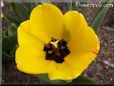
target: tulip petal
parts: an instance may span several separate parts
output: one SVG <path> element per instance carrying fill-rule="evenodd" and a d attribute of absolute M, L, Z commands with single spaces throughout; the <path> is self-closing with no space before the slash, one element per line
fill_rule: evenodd
<path fill-rule="evenodd" d="M 88 26 L 85 19 L 84 19 L 83 15 L 79 13 L 74 11 L 71 11 L 69 12 L 64 15 L 65 23 L 66 28 L 70 34 L 70 39 L 68 41 L 68 45 L 67 45 L 70 51 L 70 54 L 69 55 L 65 57 L 65 62 L 66 62 L 72 66 L 73 67 L 75 68 L 73 69 L 78 71 L 75 71 L 75 73 L 80 75 L 89 65 L 95 58 L 97 55 L 100 47 L 98 38 L 97 36 L 91 27 Z"/>
<path fill-rule="evenodd" d="M 98 53 L 99 49 L 99 41 L 97 36 L 91 27 L 88 26 L 83 16 L 83 15 L 80 14 L 80 13 L 73 11 L 71 11 L 65 14 L 65 18 L 66 22 L 65 21 L 66 25 L 66 29 L 69 31 L 70 35 L 70 40 L 68 42 L 68 48 L 70 49 L 71 53 L 82 53 L 86 51 L 86 52 L 89 51 L 93 51 L 97 53 Z"/>
<path fill-rule="evenodd" d="M 72 32 L 74 32 L 74 30 L 78 32 L 76 34 L 75 37 L 78 42 L 80 38 L 80 35 L 81 37 L 83 33 L 85 29 L 85 28 L 87 25 L 86 21 L 83 15 L 80 13 L 76 11 L 69 11 L 64 15 L 65 29 L 67 30 L 64 31 L 63 38 L 67 40 L 65 41 L 69 41 L 71 38 Z"/>
<path fill-rule="evenodd" d="M 45 42 L 46 43 L 48 43 L 51 39 L 51 37 L 58 39 L 61 39 L 62 35 L 63 25 L 63 15 L 59 9 L 55 6 L 51 4 L 45 3 L 42 5 L 38 5 L 40 6 L 35 7 L 31 13 L 30 18 L 30 23 L 32 27 L 31 31 L 33 35 L 34 35 Z"/>
<path fill-rule="evenodd" d="M 53 70 L 54 66 L 53 64 L 52 66 L 53 62 L 54 61 L 49 61 L 45 60 L 45 52 L 37 50 L 38 49 L 34 49 L 25 47 L 18 47 L 18 49 L 16 51 L 16 60 L 15 58 L 17 66 L 17 67 L 20 71 L 31 74 L 34 74 L 47 73 Z"/>
<path fill-rule="evenodd" d="M 100 48 L 100 46 L 99 41 L 97 36 L 91 27 L 87 26 L 89 27 L 86 27 L 86 31 L 84 32 L 83 33 L 83 34 L 79 32 L 75 31 L 73 31 L 71 39 L 68 44 L 69 50 L 70 48 L 71 53 L 77 53 L 90 52 L 91 51 L 96 53 L 97 54 Z M 76 36 L 77 33 L 80 33 L 81 34 L 79 38 L 81 39 L 78 40 Z"/>
<path fill-rule="evenodd" d="M 19 46 L 23 46 L 30 47 L 38 48 L 39 50 L 43 50 L 44 44 L 44 43 L 37 38 L 32 35 L 31 35 L 30 31 L 31 27 L 30 28 L 29 20 L 26 21 L 23 22 L 23 24 L 22 22 L 18 28 L 18 34 L 17 32 L 18 36 L 18 42 Z"/>
<path fill-rule="evenodd" d="M 56 63 L 55 67 L 56 65 L 56 69 L 54 70 L 52 71 L 54 72 L 47 74 L 49 75 L 49 79 L 52 80 L 72 80 L 80 75 L 74 71 L 77 71 L 78 71 L 75 67 L 75 70 L 74 69 L 74 68 L 65 62 L 64 62 L 60 64 Z"/>
<path fill-rule="evenodd" d="M 74 70 L 77 69 L 77 71 L 75 71 L 75 73 L 81 75 L 82 72 L 86 69 L 87 69 L 87 68 L 90 64 L 90 62 L 91 64 L 93 60 L 94 62 L 94 60 L 97 55 L 96 53 L 92 52 L 86 52 L 82 54 L 71 54 L 66 57 L 65 58 L 65 62 L 67 62 L 69 64 L 73 67 L 74 67 Z"/>

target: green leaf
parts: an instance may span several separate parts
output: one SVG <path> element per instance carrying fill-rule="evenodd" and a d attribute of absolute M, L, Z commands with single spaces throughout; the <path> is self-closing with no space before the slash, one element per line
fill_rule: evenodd
<path fill-rule="evenodd" d="M 28 8 L 23 4 L 25 3 L 20 3 L 22 2 L 18 3 L 11 3 L 11 5 L 14 11 L 20 22 L 24 21 L 25 20 L 29 19 L 29 12 Z"/>
<path fill-rule="evenodd" d="M 12 57 L 13 59 L 14 55 L 15 52 L 13 51 L 15 51 L 17 42 L 16 37 L 12 36 L 9 37 L 1 39 L 3 40 L 2 43 L 2 48 L 3 56 L 5 57 L 9 57 L 7 58 Z M 4 59 L 5 58 L 3 58 L 3 59 Z"/>
<path fill-rule="evenodd" d="M 40 84 L 55 84 L 60 85 L 58 84 L 62 85 L 60 84 L 66 84 L 70 82 L 71 81 L 58 80 L 49 80 L 48 75 L 49 74 L 40 74 L 36 75 L 32 75 L 36 77 L 40 80 Z"/>
<path fill-rule="evenodd" d="M 77 78 L 73 80 L 67 80 L 69 81 L 61 80 L 49 80 L 48 75 L 49 74 L 40 74 L 36 75 L 32 75 L 36 77 L 40 80 L 40 84 L 57 84 L 55 85 L 68 84 L 66 85 L 71 84 L 94 84 L 89 80 L 88 80 L 81 75 Z"/>
<path fill-rule="evenodd" d="M 4 16 L 9 22 L 14 23 L 15 23 L 18 27 L 21 22 L 17 19 L 6 14 Z"/>
<path fill-rule="evenodd" d="M 70 83 L 68 84 L 94 84 L 89 80 L 88 80 L 81 75 L 79 77 L 75 79 Z"/>
<path fill-rule="evenodd" d="M 12 23 L 9 28 L 8 31 L 8 35 L 11 36 L 16 36 L 17 32 L 17 26 L 13 23 Z"/>
<path fill-rule="evenodd" d="M 14 54 L 17 47 L 17 28 L 15 24 L 11 24 L 11 25 L 7 30 L 6 28 L 4 32 L 3 30 L 3 34 L 1 35 L 3 35 L 2 42 L 2 51 L 3 57 L 6 57 L 2 59 L 4 60 L 8 60 L 12 58 L 14 58 Z"/>
<path fill-rule="evenodd" d="M 96 32 L 97 32 L 104 19 L 105 16 L 109 9 L 109 7 L 104 7 L 100 9 L 99 10 L 93 19 L 93 20 L 90 25 L 95 31 Z M 109 0 L 107 3 L 107 4 L 112 3 L 113 0 Z"/>
<path fill-rule="evenodd" d="M 32 10 L 36 5 L 36 3 L 26 3 L 26 6 L 28 10 L 29 16 Z M 37 5 L 38 5 L 38 4 L 37 3 Z"/>

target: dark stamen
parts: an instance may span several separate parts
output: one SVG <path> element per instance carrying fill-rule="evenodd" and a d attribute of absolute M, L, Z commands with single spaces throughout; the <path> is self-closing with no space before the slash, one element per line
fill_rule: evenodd
<path fill-rule="evenodd" d="M 57 40 L 53 38 L 52 39 L 50 43 L 46 45 L 44 45 L 44 51 L 46 51 L 46 60 L 54 60 L 55 62 L 60 63 L 64 62 L 64 57 L 66 57 L 70 52 L 66 45 L 67 45 L 67 42 L 63 40 L 63 39 L 59 41 L 57 45 L 59 46 L 57 47 L 56 47 L 52 44 L 51 43 L 52 42 L 56 42 Z"/>
<path fill-rule="evenodd" d="M 67 42 L 62 39 L 63 40 L 59 41 L 58 45 L 61 46 L 61 45 L 66 46 Z"/>
<path fill-rule="evenodd" d="M 54 52 L 53 54 L 48 54 L 50 53 L 46 52 L 46 60 L 54 60 L 53 56 Z"/>
<path fill-rule="evenodd" d="M 53 50 L 53 45 L 51 44 L 47 44 L 49 45 L 44 45 L 45 47 L 44 46 L 44 51 Z"/>
<path fill-rule="evenodd" d="M 67 49 L 69 48 L 65 48 L 64 50 L 60 50 L 61 55 L 63 58 L 69 54 L 71 52 Z"/>
<path fill-rule="evenodd" d="M 52 38 L 51 41 L 53 42 L 58 41 L 54 38 Z"/>
<path fill-rule="evenodd" d="M 60 63 L 64 62 L 64 59 L 60 57 L 57 56 L 55 59 L 55 62 Z"/>

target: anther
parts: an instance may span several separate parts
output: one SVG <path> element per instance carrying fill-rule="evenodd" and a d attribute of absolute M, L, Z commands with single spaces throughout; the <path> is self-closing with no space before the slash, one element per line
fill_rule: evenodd
<path fill-rule="evenodd" d="M 60 57 L 57 56 L 55 59 L 55 62 L 60 63 L 64 62 L 64 59 Z"/>
<path fill-rule="evenodd" d="M 60 41 L 53 38 L 52 39 L 50 43 L 49 41 L 49 44 L 44 45 L 44 50 L 46 53 L 46 58 L 44 59 L 49 60 L 53 60 L 58 63 L 60 63 L 64 62 L 64 58 L 70 53 L 69 49 L 67 47 L 67 42 L 62 39 L 61 41 L 60 39 Z"/>
<path fill-rule="evenodd" d="M 53 50 L 48 50 L 48 52 L 47 50 L 48 54 L 52 54 L 53 52 Z"/>
<path fill-rule="evenodd" d="M 52 38 L 51 41 L 53 42 L 58 41 L 54 38 Z"/>

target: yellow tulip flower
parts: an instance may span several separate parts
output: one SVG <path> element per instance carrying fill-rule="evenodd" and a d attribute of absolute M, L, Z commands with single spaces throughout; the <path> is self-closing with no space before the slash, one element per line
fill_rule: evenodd
<path fill-rule="evenodd" d="M 76 11 L 69 11 L 63 15 L 62 13 L 55 5 L 47 3 L 44 3 L 44 4 L 36 6 L 32 11 L 30 15 L 30 19 L 23 22 L 22 22 L 18 28 L 18 42 L 19 46 L 16 51 L 16 59 L 17 68 L 21 71 L 30 74 L 44 74 L 44 73 L 48 74 L 49 79 L 52 80 L 58 80 L 56 79 L 63 80 L 71 80 L 77 78 L 89 65 L 96 57 L 99 51 L 100 46 L 98 38 L 96 34 L 91 27 L 88 26 L 86 21 L 83 15 L 80 13 Z"/>

